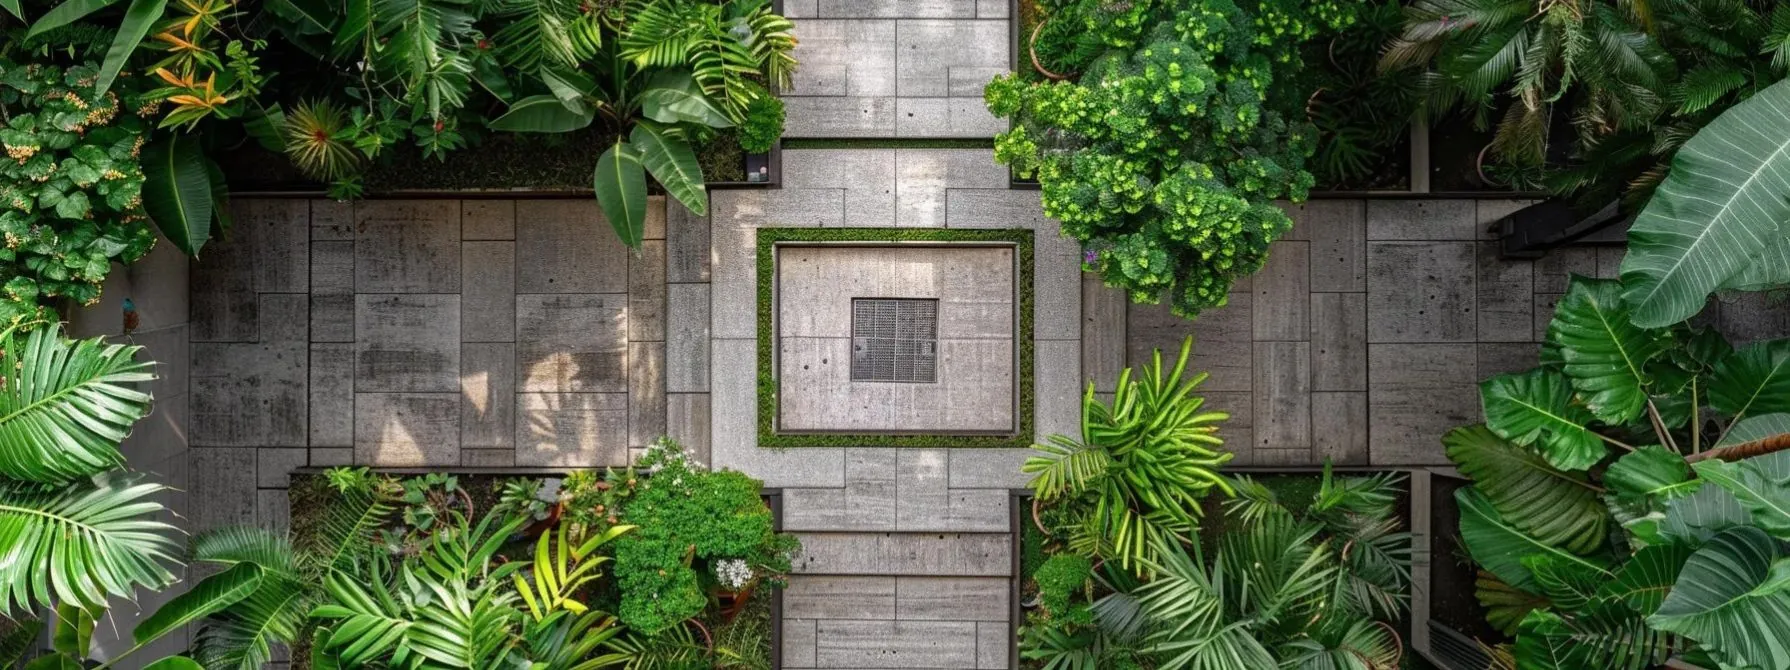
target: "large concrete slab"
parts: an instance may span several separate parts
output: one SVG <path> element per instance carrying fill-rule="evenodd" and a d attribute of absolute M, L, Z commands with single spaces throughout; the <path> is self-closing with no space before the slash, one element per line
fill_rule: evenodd
<path fill-rule="evenodd" d="M 1368 289 L 1368 333 L 1370 342 L 1472 342 L 1476 333 L 1475 297 L 1472 282 L 1466 279 L 1474 276 L 1476 248 L 1472 242 L 1369 242 L 1368 247 L 1369 270 Z"/>
<path fill-rule="evenodd" d="M 514 448 L 515 426 L 515 380 L 516 346 L 512 343 L 467 343 L 462 346 L 460 381 L 460 432 L 463 449 L 484 448 L 509 449 Z"/>
<path fill-rule="evenodd" d="M 1367 324 L 1366 295 L 1362 293 L 1313 293 L 1311 297 L 1312 315 L 1310 336 L 1312 347 L 1312 389 L 1318 391 L 1365 391 L 1367 387 Z"/>
<path fill-rule="evenodd" d="M 1310 342 L 1255 342 L 1255 445 L 1262 449 L 1309 449 L 1312 444 L 1311 359 Z"/>
<path fill-rule="evenodd" d="M 1096 273 L 1086 273 L 1083 278 L 1081 299 L 1083 316 L 1080 336 L 1082 345 L 1082 367 L 1084 383 L 1092 382 L 1097 392 L 1110 393 L 1114 391 L 1120 371 L 1126 367 L 1127 314 L 1129 302 L 1128 296 L 1122 290 L 1105 286 Z"/>
<path fill-rule="evenodd" d="M 349 447 L 353 445 L 354 425 L 354 381 L 355 355 L 353 345 L 348 343 L 315 343 L 310 346 L 309 373 L 309 445 L 313 447 Z"/>
<path fill-rule="evenodd" d="M 1476 201 L 1463 199 L 1445 200 L 1395 200 L 1377 199 L 1367 201 L 1367 239 L 1372 240 L 1475 240 L 1481 237 L 1477 220 Z"/>
<path fill-rule="evenodd" d="M 935 449 L 906 449 L 898 451 L 898 464 L 892 469 L 897 483 L 896 528 L 905 532 L 932 531 L 983 532 L 1004 532 L 1009 529 L 1008 494 L 1005 490 L 989 489 L 950 489 L 948 451 Z M 848 460 L 847 471 L 849 488 L 853 468 Z"/>
<path fill-rule="evenodd" d="M 509 342 L 515 339 L 516 277 L 515 243 L 506 241 L 463 242 L 461 325 L 461 339 L 467 342 Z"/>
<path fill-rule="evenodd" d="M 898 484 L 897 477 L 897 449 L 844 449 L 844 488 L 797 488 L 785 489 L 783 529 L 794 531 L 885 531 L 897 529 Z"/>
<path fill-rule="evenodd" d="M 711 461 L 710 437 L 710 396 L 706 393 L 667 393 L 667 436 L 683 445 L 689 455 L 706 464 Z"/>
<path fill-rule="evenodd" d="M 625 293 L 627 284 L 627 249 L 613 232 L 594 200 L 586 199 L 517 201 L 516 256 L 525 261 L 518 266 L 516 289 L 518 293 Z"/>
<path fill-rule="evenodd" d="M 823 668 L 868 668 L 882 666 L 901 668 L 970 668 L 975 666 L 977 649 L 976 622 L 820 620 L 816 622 L 816 666 Z"/>
<path fill-rule="evenodd" d="M 1011 580 L 1003 578 L 962 577 L 896 577 L 894 594 L 895 618 L 903 620 L 969 621 L 1006 622 L 1010 615 Z"/>
<path fill-rule="evenodd" d="M 1499 258 L 1500 243 L 1496 242 L 1478 242 L 1476 308 L 1478 322 L 1477 340 L 1481 342 L 1525 342 L 1531 340 L 1533 319 L 1533 263 L 1526 260 L 1507 260 Z"/>
<path fill-rule="evenodd" d="M 193 343 L 190 384 L 191 440 L 192 446 L 305 446 L 308 440 L 307 415 L 308 344 L 301 342 L 278 342 L 263 344 L 237 343 Z"/>
<path fill-rule="evenodd" d="M 818 0 L 817 7 L 818 16 L 859 18 L 866 17 L 891 18 L 972 18 L 976 17 L 977 3 L 960 0 Z M 811 21 L 805 21 L 801 23 L 806 27 Z"/>
<path fill-rule="evenodd" d="M 965 534 L 954 533 L 796 533 L 804 547 L 794 561 L 794 574 L 930 576 L 1007 576 L 1011 569 L 1011 539 L 1009 535 L 994 533 Z"/>
<path fill-rule="evenodd" d="M 896 202 L 896 149 L 812 149 L 785 151 L 783 155 L 783 187 L 790 189 L 843 189 L 844 224 L 853 227 L 889 227 L 895 224 Z"/>
<path fill-rule="evenodd" d="M 1369 424 L 1372 438 L 1371 460 L 1374 464 L 1395 465 L 1448 464 L 1440 443 L 1441 436 L 1452 428 L 1481 421 L 1477 380 L 1462 371 L 1475 369 L 1477 354 L 1474 344 L 1371 344 L 1369 350 Z"/>
<path fill-rule="evenodd" d="M 673 393 L 700 393 L 709 391 L 710 305 L 710 284 L 672 284 L 668 286 L 667 311 L 668 316 L 666 378 L 667 391 Z"/>
<path fill-rule="evenodd" d="M 266 293 L 303 293 L 309 288 L 309 246 L 310 228 L 307 224 L 310 213 L 310 203 L 301 200 L 259 199 L 250 201 L 234 211 L 235 233 L 252 241 L 252 270 L 255 291 Z"/>
<path fill-rule="evenodd" d="M 947 193 L 952 190 L 985 189 L 1005 191 L 1008 187 L 1009 175 L 1008 169 L 994 160 L 992 149 L 896 149 L 897 183 L 896 225 L 900 227 L 943 227 L 947 225 Z"/>
<path fill-rule="evenodd" d="M 518 392 L 605 392 L 626 393 L 627 387 L 626 294 L 576 294 L 572 295 L 518 295 L 517 356 Z"/>
<path fill-rule="evenodd" d="M 975 189 L 948 188 L 946 192 L 946 226 L 956 228 L 1032 229 L 1040 230 L 1044 227 L 1046 220 L 1039 197 L 1035 192 L 1021 190 Z M 1041 245 L 1046 241 L 1041 234 L 1034 242 Z"/>
<path fill-rule="evenodd" d="M 190 472 L 198 474 L 189 478 L 188 531 L 195 534 L 229 527 L 254 525 L 256 504 L 256 448 L 195 448 L 187 451 Z"/>
<path fill-rule="evenodd" d="M 451 200 L 379 201 L 357 202 L 355 209 L 355 290 L 360 293 L 457 293 L 460 289 L 460 202 Z"/>
<path fill-rule="evenodd" d="M 630 342 L 628 358 L 628 444 L 633 447 L 644 447 L 665 434 L 667 426 L 667 405 L 665 389 L 665 346 L 663 342 Z"/>
<path fill-rule="evenodd" d="M 1268 259 L 1262 270 L 1251 278 L 1254 292 L 1253 335 L 1255 340 L 1299 341 L 1309 336 L 1311 290 L 1309 263 L 1310 243 L 1302 241 L 1278 241 L 1271 244 Z"/>
<path fill-rule="evenodd" d="M 1005 72 L 1010 56 L 1007 21 L 923 20 L 900 21 L 897 31 L 897 93 L 904 97 L 939 97 L 963 95 L 980 98 L 981 87 L 998 72 Z M 972 79 L 962 82 L 958 91 L 953 90 L 953 74 L 968 74 L 967 70 L 976 73 Z"/>
<path fill-rule="evenodd" d="M 707 282 L 710 278 L 710 267 L 709 222 L 707 216 L 698 216 L 676 201 L 670 201 L 667 206 L 667 280 L 672 283 Z"/>
<path fill-rule="evenodd" d="M 459 391 L 460 327 L 460 296 L 432 294 L 357 294 L 356 299 L 356 338 L 355 391 L 362 392 L 454 392 Z"/>
<path fill-rule="evenodd" d="M 907 138 L 934 137 L 978 138 L 991 137 L 1007 130 L 1007 121 L 991 114 L 980 97 L 901 97 L 895 99 L 895 136 Z"/>
<path fill-rule="evenodd" d="M 1367 465 L 1369 458 L 1368 395 L 1364 392 L 1317 392 L 1312 394 L 1313 454 L 1317 463 L 1327 459 L 1338 465 Z"/>
<path fill-rule="evenodd" d="M 627 335 L 629 340 L 635 342 L 653 341 L 658 342 L 665 340 L 666 334 L 667 287 L 665 278 L 667 249 L 665 240 L 644 240 L 638 252 L 629 256 L 628 267 L 628 294 Z"/>
<path fill-rule="evenodd" d="M 896 22 L 889 20 L 845 20 L 807 19 L 800 22 L 800 41 L 792 55 L 802 64 L 793 77 L 791 89 L 782 94 L 788 99 L 813 96 L 859 97 L 896 95 Z"/>
<path fill-rule="evenodd" d="M 460 465 L 460 399 L 458 393 L 356 393 L 355 398 L 355 459 L 357 464 L 387 467 L 450 467 Z"/>
<path fill-rule="evenodd" d="M 252 342 L 258 338 L 258 300 L 254 285 L 252 248 L 249 240 L 239 237 L 235 239 L 211 241 L 203 258 L 194 260 L 189 267 L 189 305 L 193 342 Z M 233 205 L 233 216 L 241 215 L 249 208 L 245 202 Z"/>
<path fill-rule="evenodd" d="M 783 613 L 786 618 L 801 619 L 837 619 L 890 620 L 896 618 L 896 576 L 807 576 L 793 577 L 783 593 Z"/>
<path fill-rule="evenodd" d="M 628 397 L 626 393 L 523 393 L 518 395 L 516 450 L 516 461 L 519 466 L 589 467 L 626 465 L 628 458 Z"/>
<path fill-rule="evenodd" d="M 461 204 L 462 239 L 470 241 L 477 240 L 515 240 L 517 207 L 514 200 L 464 200 Z"/>
<path fill-rule="evenodd" d="M 1357 200 L 1316 200 L 1301 204 L 1296 228 L 1302 228 L 1304 235 L 1310 242 L 1310 285 L 1314 292 L 1357 292 L 1366 290 L 1365 231 L 1365 202 Z"/>
<path fill-rule="evenodd" d="M 897 129 L 897 109 L 896 98 L 890 96 L 848 97 L 785 97 L 786 115 L 784 138 L 825 137 L 894 137 Z"/>
<path fill-rule="evenodd" d="M 1226 306 L 1205 310 L 1196 321 L 1174 315 L 1167 304 L 1150 305 L 1134 304 L 1129 307 L 1127 328 L 1128 350 L 1126 364 L 1138 371 L 1149 365 L 1154 351 L 1162 351 L 1165 366 L 1172 366 L 1183 342 L 1190 334 L 1194 337 L 1192 369 L 1208 372 L 1210 376 L 1201 388 L 1207 391 L 1250 391 L 1254 384 L 1252 306 L 1254 297 L 1246 280 L 1234 287 Z"/>

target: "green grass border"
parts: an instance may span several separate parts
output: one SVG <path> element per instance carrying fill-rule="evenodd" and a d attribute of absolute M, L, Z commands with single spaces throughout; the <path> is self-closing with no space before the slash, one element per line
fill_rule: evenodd
<path fill-rule="evenodd" d="M 832 447 L 996 448 L 1027 448 L 1033 443 L 1034 419 L 1034 353 L 1033 330 L 1034 285 L 1034 231 L 1025 229 L 858 228 L 761 228 L 757 230 L 756 254 L 757 270 L 757 418 L 758 446 L 764 448 Z M 773 369 L 772 309 L 774 298 L 776 244 L 793 243 L 859 242 L 990 242 L 1015 244 L 1019 256 L 1016 261 L 1019 304 L 1018 354 L 1018 424 L 1014 435 L 836 434 L 778 434 L 775 429 L 778 409 L 777 381 Z"/>

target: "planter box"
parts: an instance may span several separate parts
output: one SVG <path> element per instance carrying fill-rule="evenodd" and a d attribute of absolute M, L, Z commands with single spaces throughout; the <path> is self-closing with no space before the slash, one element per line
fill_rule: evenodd
<path fill-rule="evenodd" d="M 1488 657 L 1476 640 L 1491 644 L 1504 640 L 1504 636 L 1486 622 L 1484 608 L 1480 606 L 1475 595 L 1476 566 L 1459 555 L 1463 550 L 1459 540 L 1459 512 L 1454 493 L 1472 482 L 1453 473 L 1432 472 L 1430 478 L 1427 515 L 1432 534 L 1428 555 L 1426 609 L 1417 620 L 1422 623 L 1414 650 L 1434 665 L 1445 670 L 1476 670 L 1487 666 Z"/>
<path fill-rule="evenodd" d="M 534 477 L 545 479 L 560 479 L 573 470 L 558 468 L 526 468 L 508 467 L 488 468 L 470 467 L 466 468 L 371 468 L 375 473 L 399 476 L 411 476 L 435 473 L 445 473 L 463 477 L 470 476 L 495 478 Z M 770 606 L 770 630 L 768 656 L 771 669 L 783 668 L 783 589 L 772 589 Z M 781 532 L 783 528 L 783 493 L 781 488 L 763 488 L 760 496 L 772 513 L 773 530 Z M 304 467 L 293 470 L 290 479 L 321 477 L 329 468 L 319 467 Z M 294 666 L 299 667 L 300 662 L 294 653 Z M 301 662 L 308 668 L 308 657 Z"/>
<path fill-rule="evenodd" d="M 745 172 L 748 176 L 748 181 L 722 181 L 708 182 L 707 186 L 711 189 L 768 188 L 780 188 L 781 181 L 782 149 L 781 138 L 774 143 L 769 152 L 762 154 L 749 154 L 745 156 Z M 765 181 L 751 181 L 751 176 L 763 166 L 766 177 Z"/>

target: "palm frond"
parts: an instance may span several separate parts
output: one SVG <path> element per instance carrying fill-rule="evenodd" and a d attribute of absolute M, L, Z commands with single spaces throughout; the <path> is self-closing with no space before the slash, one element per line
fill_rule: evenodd
<path fill-rule="evenodd" d="M 153 379 L 151 364 L 134 360 L 141 347 L 108 344 L 102 339 L 70 340 L 61 336 L 60 326 L 42 326 L 25 333 L 15 326 L 0 332 L 0 361 L 6 361 L 4 377 L 0 377 L 0 476 L 25 481 L 58 484 L 104 472 L 125 462 L 116 445 L 129 434 L 133 425 L 148 414 L 151 397 L 135 386 Z"/>
<path fill-rule="evenodd" d="M 297 578 L 296 555 L 289 539 L 258 527 L 237 526 L 208 531 L 192 538 L 190 554 L 192 560 L 230 566 L 241 562 L 255 563 L 274 575 Z"/>
<path fill-rule="evenodd" d="M 179 544 L 172 538 L 179 530 L 157 519 L 165 508 L 151 498 L 168 489 L 141 481 L 141 477 L 114 472 L 51 489 L 37 485 L 0 480 L 0 591 L 0 615 L 8 616 L 61 602 L 94 612 L 105 608 L 108 598 L 131 595 L 138 586 L 158 590 L 176 581 L 169 566 L 178 566 Z"/>
<path fill-rule="evenodd" d="M 254 592 L 204 622 L 194 639 L 194 657 L 207 670 L 259 670 L 272 659 L 273 649 L 279 645 L 289 645 L 296 637 L 311 609 L 313 600 L 308 587 L 293 577 L 270 574 Z"/>

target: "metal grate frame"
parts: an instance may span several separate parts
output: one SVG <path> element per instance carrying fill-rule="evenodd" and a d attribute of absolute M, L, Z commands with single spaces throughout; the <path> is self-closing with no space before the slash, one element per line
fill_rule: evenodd
<path fill-rule="evenodd" d="M 853 298 L 852 303 L 852 351 L 851 380 L 858 382 L 936 383 L 937 355 L 937 300 L 902 298 Z"/>

